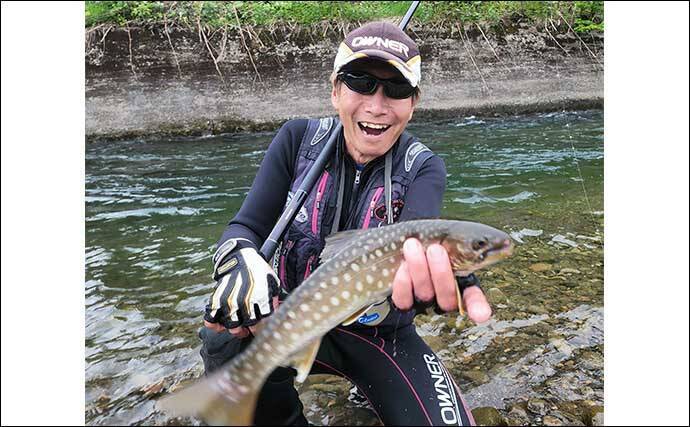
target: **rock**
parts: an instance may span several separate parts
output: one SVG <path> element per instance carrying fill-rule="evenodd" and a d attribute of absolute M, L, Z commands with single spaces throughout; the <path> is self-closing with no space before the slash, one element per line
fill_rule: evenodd
<path fill-rule="evenodd" d="M 579 270 L 570 268 L 564 268 L 560 270 L 559 274 L 581 274 L 581 272 Z"/>
<path fill-rule="evenodd" d="M 552 426 L 560 426 L 564 425 L 561 420 L 554 416 L 550 415 L 545 415 L 547 416 L 544 416 L 542 421 L 543 425 Z"/>
<path fill-rule="evenodd" d="M 553 269 L 551 264 L 543 263 L 534 263 L 536 264 L 533 264 L 529 267 L 532 271 L 536 272 L 540 272 L 549 270 Z"/>
<path fill-rule="evenodd" d="M 499 412 L 496 408 L 490 407 L 482 407 L 480 408 L 476 408 L 472 410 L 472 414 L 475 420 L 477 426 L 505 426 L 507 425 L 506 421 Z"/>
<path fill-rule="evenodd" d="M 461 376 L 466 379 L 477 385 L 480 385 L 489 382 L 490 378 L 487 374 L 480 370 L 479 371 L 475 370 L 461 372 Z"/>
<path fill-rule="evenodd" d="M 524 403 L 523 402 L 522 406 L 516 405 L 512 407 L 509 412 L 507 417 L 507 421 L 508 425 L 526 425 L 530 423 L 529 417 L 526 411 L 523 407 Z"/>
<path fill-rule="evenodd" d="M 531 412 L 538 415 L 545 415 L 547 410 L 547 404 L 543 399 L 533 398 L 528 401 L 527 405 L 527 409 Z"/>
<path fill-rule="evenodd" d="M 343 391 L 343 387 L 338 385 L 330 384 L 312 384 L 311 389 L 322 392 L 327 393 L 339 393 Z"/>
<path fill-rule="evenodd" d="M 507 302 L 507 298 L 503 292 L 499 289 L 495 287 L 488 289 L 487 294 L 486 294 L 490 303 L 497 304 Z"/>
<path fill-rule="evenodd" d="M 527 307 L 527 311 L 534 314 L 548 314 L 548 309 L 547 311 L 544 307 L 535 305 L 531 305 Z"/>
<path fill-rule="evenodd" d="M 601 412 L 596 414 L 592 419 L 592 426 L 603 426 L 605 425 L 604 420 L 604 413 L 603 411 Z"/>
<path fill-rule="evenodd" d="M 159 382 L 151 384 L 149 384 L 141 388 L 141 393 L 142 391 L 144 396 L 150 396 L 155 395 L 161 392 L 163 388 L 164 382 L 164 380 L 160 380 Z"/>
<path fill-rule="evenodd" d="M 564 354 L 569 358 L 572 354 L 573 350 L 571 346 L 565 340 L 561 338 L 559 338 L 551 340 L 551 344 L 560 352 Z"/>

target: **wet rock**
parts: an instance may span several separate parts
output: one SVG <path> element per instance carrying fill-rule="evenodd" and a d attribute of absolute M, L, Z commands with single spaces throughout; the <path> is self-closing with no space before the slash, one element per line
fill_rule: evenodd
<path fill-rule="evenodd" d="M 530 265 L 529 269 L 535 272 L 539 272 L 551 270 L 553 266 L 551 264 L 543 263 L 537 263 Z"/>
<path fill-rule="evenodd" d="M 164 384 L 164 380 L 161 380 L 157 382 L 152 384 L 149 384 L 141 388 L 141 392 L 142 392 L 144 396 L 150 396 L 155 395 L 161 392 L 163 388 Z"/>
<path fill-rule="evenodd" d="M 490 378 L 486 373 L 480 370 L 472 370 L 470 371 L 466 371 L 460 374 L 462 377 L 472 382 L 477 385 L 480 385 L 489 382 Z"/>
<path fill-rule="evenodd" d="M 605 425 L 604 422 L 604 407 L 602 406 L 597 406 L 592 408 L 590 413 L 591 415 L 591 425 L 594 426 L 601 426 Z"/>
<path fill-rule="evenodd" d="M 542 421 L 543 425 L 552 426 L 560 426 L 564 425 L 562 421 L 558 418 L 554 416 L 550 415 L 545 415 L 547 416 L 544 416 Z"/>
<path fill-rule="evenodd" d="M 548 310 L 545 307 L 536 305 L 531 305 L 527 307 L 527 311 L 534 314 L 548 314 Z"/>
<path fill-rule="evenodd" d="M 339 393 L 343 391 L 343 387 L 339 385 L 329 384 L 315 384 L 311 386 L 311 389 L 322 392 L 327 393 Z"/>
<path fill-rule="evenodd" d="M 568 357 L 570 357 L 571 356 L 573 351 L 572 346 L 569 345 L 565 340 L 561 338 L 556 338 L 558 339 L 553 339 L 551 340 L 551 344 L 560 352 L 564 354 Z"/>
<path fill-rule="evenodd" d="M 547 409 L 548 405 L 543 399 L 533 398 L 528 401 L 527 405 L 527 409 L 531 412 L 538 415 L 544 415 L 547 413 Z"/>
<path fill-rule="evenodd" d="M 499 289 L 495 287 L 488 289 L 486 296 L 487 295 L 489 301 L 493 304 L 498 304 L 507 302 L 508 300 L 504 293 Z"/>
<path fill-rule="evenodd" d="M 525 425 L 530 424 L 530 419 L 525 408 L 526 404 L 524 402 L 521 404 L 512 406 L 509 411 L 506 419 L 509 426 L 510 425 Z"/>
<path fill-rule="evenodd" d="M 505 426 L 507 425 L 506 421 L 496 408 L 490 407 L 483 407 L 479 408 L 472 409 L 472 414 L 478 426 Z"/>
<path fill-rule="evenodd" d="M 579 270 L 570 268 L 564 268 L 560 270 L 559 274 L 581 274 L 581 272 Z"/>

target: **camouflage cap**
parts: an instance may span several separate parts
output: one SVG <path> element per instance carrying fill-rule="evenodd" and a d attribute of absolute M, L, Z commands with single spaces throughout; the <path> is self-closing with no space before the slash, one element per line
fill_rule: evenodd
<path fill-rule="evenodd" d="M 421 78 L 421 59 L 418 47 L 414 41 L 397 26 L 391 23 L 379 21 L 366 24 L 350 32 L 339 46 L 334 63 L 334 72 L 338 72 L 347 64 L 355 60 L 363 58 L 376 58 L 392 64 L 410 83 L 413 87 L 417 87 Z"/>

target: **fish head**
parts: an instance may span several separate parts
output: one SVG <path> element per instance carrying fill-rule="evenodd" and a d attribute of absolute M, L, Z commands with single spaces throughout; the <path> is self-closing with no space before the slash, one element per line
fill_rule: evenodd
<path fill-rule="evenodd" d="M 513 241 L 507 233 L 487 225 L 479 223 L 463 221 L 449 221 L 449 222 L 439 243 L 447 249 L 454 273 L 465 276 L 475 271 L 493 264 L 511 255 L 514 247 Z"/>

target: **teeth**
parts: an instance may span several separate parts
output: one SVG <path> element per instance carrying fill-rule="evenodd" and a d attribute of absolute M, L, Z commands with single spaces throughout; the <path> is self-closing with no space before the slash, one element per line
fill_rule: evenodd
<path fill-rule="evenodd" d="M 371 123 L 365 122 L 360 122 L 360 123 L 363 127 L 367 127 L 375 129 L 385 129 L 389 127 L 389 125 L 384 125 Z"/>

